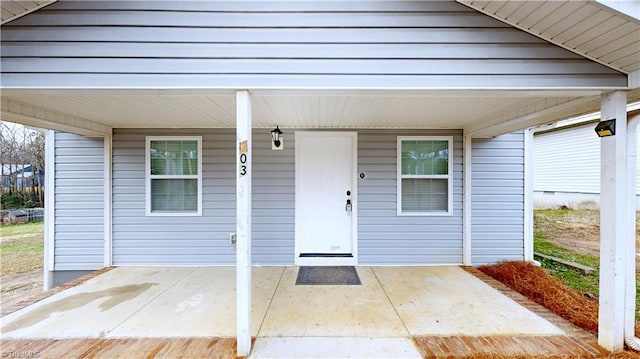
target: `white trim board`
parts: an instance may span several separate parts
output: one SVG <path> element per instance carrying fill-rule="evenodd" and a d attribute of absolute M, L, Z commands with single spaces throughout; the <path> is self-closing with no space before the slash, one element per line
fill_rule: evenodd
<path fill-rule="evenodd" d="M 55 268 L 55 131 L 51 130 L 47 130 L 45 137 L 45 212 L 44 220 L 45 222 L 44 235 L 44 249 L 43 258 L 44 262 L 43 269 L 43 286 L 44 290 L 48 290 L 53 287 L 53 277 L 52 273 Z"/>
<path fill-rule="evenodd" d="M 107 267 L 112 265 L 113 258 L 112 257 L 112 179 L 112 134 L 104 137 L 104 220 L 104 266 Z"/>
<path fill-rule="evenodd" d="M 152 216 L 178 217 L 197 216 L 202 216 L 203 188 L 203 169 L 202 162 L 203 158 L 202 145 L 202 136 L 145 136 L 145 143 L 145 216 Z M 197 141 L 197 149 L 198 153 L 197 164 L 197 175 L 164 175 L 154 177 L 157 179 L 197 179 L 197 211 L 182 212 L 178 211 L 172 212 L 153 212 L 151 209 L 151 184 L 152 176 L 150 172 L 151 165 L 150 148 L 152 141 L 163 141 L 161 140 L 172 141 Z"/>
<path fill-rule="evenodd" d="M 397 139 L 397 182 L 396 186 L 397 192 L 397 216 L 453 216 L 453 157 L 454 148 L 453 147 L 453 136 L 398 136 Z M 420 141 L 448 141 L 447 175 L 423 175 L 415 176 L 415 178 L 426 179 L 447 179 L 447 211 L 434 211 L 412 212 L 402 212 L 402 179 L 408 177 L 403 177 L 402 172 L 402 142 L 411 140 Z"/>

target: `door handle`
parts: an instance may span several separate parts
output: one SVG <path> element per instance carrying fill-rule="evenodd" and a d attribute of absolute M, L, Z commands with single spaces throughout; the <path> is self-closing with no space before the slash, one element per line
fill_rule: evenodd
<path fill-rule="evenodd" d="M 345 210 L 347 212 L 351 212 L 352 210 L 352 205 L 350 197 L 351 193 L 352 192 L 348 190 L 346 193 L 347 197 L 346 201 Z"/>

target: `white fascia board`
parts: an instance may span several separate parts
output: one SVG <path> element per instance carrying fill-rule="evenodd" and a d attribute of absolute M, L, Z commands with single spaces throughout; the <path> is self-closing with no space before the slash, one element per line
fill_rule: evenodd
<path fill-rule="evenodd" d="M 89 120 L 59 113 L 37 107 L 6 98 L 2 98 L 1 104 L 2 108 L 0 115 L 2 120 L 21 124 L 36 127 L 71 133 L 89 137 L 103 137 L 111 134 L 111 127 Z"/>
<path fill-rule="evenodd" d="M 319 88 L 312 87 L 284 88 L 251 88 L 251 98 L 257 97 L 280 96 L 352 96 L 375 97 L 418 97 L 422 96 L 435 97 L 516 97 L 574 97 L 597 96 L 601 95 L 602 89 L 581 89 L 563 88 L 551 89 L 547 88 L 541 89 L 503 88 L 498 89 L 444 88 Z M 152 89 L 145 88 L 135 89 L 128 88 L 112 89 L 80 89 L 46 88 L 33 89 L 23 88 L 2 88 L 2 97 L 39 96 L 93 96 L 97 97 L 130 96 L 205 96 L 209 97 L 220 96 L 236 96 L 236 88 L 219 88 L 215 89 L 193 88 L 174 88 Z"/>

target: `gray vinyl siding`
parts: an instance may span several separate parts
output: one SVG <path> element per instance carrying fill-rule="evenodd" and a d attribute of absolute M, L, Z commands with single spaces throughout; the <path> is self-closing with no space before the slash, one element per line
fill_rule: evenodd
<path fill-rule="evenodd" d="M 235 131 L 230 129 L 171 129 L 165 130 L 143 129 L 116 129 L 113 140 L 113 265 L 165 264 L 170 265 L 235 265 L 236 254 L 235 247 L 229 243 L 229 234 L 235 231 L 236 216 L 235 209 Z M 252 262 L 257 265 L 282 264 L 293 264 L 294 246 L 294 183 L 293 136 L 287 136 L 285 151 L 271 152 L 269 130 L 255 130 L 253 142 L 253 173 Z M 201 135 L 203 139 L 203 207 L 202 216 L 188 217 L 145 217 L 145 137 L 157 135 Z"/>
<path fill-rule="evenodd" d="M 460 131 L 442 130 L 386 131 L 364 130 L 358 132 L 358 173 L 365 173 L 365 179 L 358 179 L 358 230 L 359 264 L 368 265 L 403 264 L 409 265 L 420 264 L 462 264 L 462 139 Z M 453 216 L 397 216 L 397 136 L 451 136 L 454 135 L 453 148 Z"/>
<path fill-rule="evenodd" d="M 472 146 L 472 201 L 471 205 L 472 261 L 474 265 L 497 262 L 504 260 L 522 260 L 524 256 L 524 135 L 522 131 L 503 135 L 490 139 L 474 139 Z"/>
<path fill-rule="evenodd" d="M 102 268 L 104 263 L 104 140 L 100 138 L 88 138 L 71 134 L 56 132 L 55 137 L 55 229 L 54 270 L 58 271 L 75 270 L 89 270 Z"/>
<path fill-rule="evenodd" d="M 70 84 L 80 87 L 214 87 L 218 88 L 299 87 L 361 88 L 366 87 L 524 87 L 627 87 L 627 79 L 625 75 L 583 58 L 452 1 L 400 1 L 352 2 L 334 1 L 247 2 L 241 1 L 61 1 L 2 26 L 1 36 L 2 66 L 2 82 L 4 87 L 66 87 Z"/>
<path fill-rule="evenodd" d="M 229 233 L 235 232 L 235 132 L 229 129 L 161 130 L 137 129 L 116 129 L 113 138 L 113 265 L 163 264 L 184 265 L 235 265 L 235 248 L 229 244 Z M 363 130 L 359 132 L 358 170 L 367 176 L 358 180 L 359 262 L 363 264 L 460 264 L 462 260 L 462 145 L 460 131 L 401 131 Z M 294 130 L 285 129 L 285 151 L 271 151 L 268 129 L 253 131 L 252 262 L 257 265 L 294 264 L 295 186 Z M 144 158 L 145 135 L 203 135 L 203 217 L 145 217 L 145 197 Z M 454 135 L 454 216 L 422 217 L 397 217 L 396 212 L 396 148 L 398 135 Z"/>

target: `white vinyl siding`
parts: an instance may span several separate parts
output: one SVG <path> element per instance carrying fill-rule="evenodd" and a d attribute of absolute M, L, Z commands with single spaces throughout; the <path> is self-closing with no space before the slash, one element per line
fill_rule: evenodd
<path fill-rule="evenodd" d="M 202 215 L 202 137 L 198 136 L 185 137 L 171 136 L 147 136 L 146 141 L 146 216 L 175 216 Z"/>
<path fill-rule="evenodd" d="M 596 134 L 594 130 L 597 123 L 593 122 L 585 125 L 548 132 L 535 134 L 533 144 L 533 190 L 540 192 L 555 192 L 600 194 L 600 148 L 601 140 Z M 636 195 L 640 194 L 640 156 L 638 156 L 638 168 L 636 174 Z M 640 154 L 640 140 L 636 149 Z"/>
<path fill-rule="evenodd" d="M 452 153 L 451 149 L 453 137 L 435 137 L 423 136 L 421 137 L 398 137 L 397 152 L 397 202 L 397 215 L 451 215 L 452 199 Z"/>
<path fill-rule="evenodd" d="M 453 1 L 81 1 L 60 1 L 45 8 L 4 25 L 1 34 L 1 81 L 5 87 L 105 87 L 166 88 L 170 87 L 263 88 L 455 88 L 514 87 L 520 88 L 623 87 L 627 86 L 627 76 L 558 47 Z"/>

